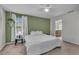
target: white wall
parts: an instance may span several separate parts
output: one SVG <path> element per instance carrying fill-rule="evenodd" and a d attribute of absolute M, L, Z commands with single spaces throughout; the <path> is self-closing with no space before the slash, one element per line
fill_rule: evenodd
<path fill-rule="evenodd" d="M 50 22 L 50 33 L 52 36 L 55 31 L 55 22 L 56 18 L 55 17 L 51 17 Z"/>
<path fill-rule="evenodd" d="M 0 5 L 0 51 L 1 49 L 5 44 L 5 14 L 3 9 Z"/>
<path fill-rule="evenodd" d="M 77 44 L 79 45 L 79 12 L 77 12 L 79 11 L 68 14 L 64 15 L 62 18 L 63 22 L 62 20 L 63 24 L 62 38 L 63 37 L 62 39 L 65 41 Z"/>

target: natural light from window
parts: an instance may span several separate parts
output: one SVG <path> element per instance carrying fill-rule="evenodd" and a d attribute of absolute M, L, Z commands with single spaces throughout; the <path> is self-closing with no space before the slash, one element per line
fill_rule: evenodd
<path fill-rule="evenodd" d="M 23 35 L 23 22 L 22 17 L 16 17 L 15 26 L 15 34 L 18 35 L 18 34 Z"/>
<path fill-rule="evenodd" d="M 55 23 L 56 25 L 56 30 L 62 30 L 62 19 L 58 20 L 57 19 Z"/>

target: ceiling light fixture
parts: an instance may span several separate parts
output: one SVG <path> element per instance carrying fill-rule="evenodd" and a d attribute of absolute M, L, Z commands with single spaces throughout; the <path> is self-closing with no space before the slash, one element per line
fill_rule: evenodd
<path fill-rule="evenodd" d="M 44 9 L 45 12 L 49 12 L 49 9 L 47 8 Z"/>
<path fill-rule="evenodd" d="M 52 5 L 48 4 L 40 4 L 40 9 L 45 12 L 49 12 L 52 8 Z"/>

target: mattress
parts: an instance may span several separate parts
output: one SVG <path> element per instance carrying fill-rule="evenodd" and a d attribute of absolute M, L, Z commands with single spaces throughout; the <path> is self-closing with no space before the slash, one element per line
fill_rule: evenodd
<path fill-rule="evenodd" d="M 25 37 L 26 42 L 25 45 L 27 48 L 26 52 L 27 50 L 27 54 L 30 54 L 35 55 L 33 54 L 37 55 L 35 54 L 41 54 L 50 50 L 58 46 L 60 46 L 60 40 L 59 40 L 55 37 L 51 35 L 41 34 L 43 35 L 29 35 Z"/>
<path fill-rule="evenodd" d="M 26 42 L 27 46 L 34 45 L 32 44 L 37 44 L 43 42 L 56 39 L 56 37 L 49 35 L 44 34 L 40 35 L 29 35 L 25 37 Z"/>

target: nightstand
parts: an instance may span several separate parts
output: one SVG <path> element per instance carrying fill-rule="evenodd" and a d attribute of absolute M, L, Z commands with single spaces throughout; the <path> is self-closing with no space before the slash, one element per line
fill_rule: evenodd
<path fill-rule="evenodd" d="M 21 45 L 22 43 L 23 45 L 24 41 L 23 37 L 19 35 L 19 37 L 18 35 L 15 39 L 15 45 L 19 42 L 17 41 L 21 41 Z"/>

